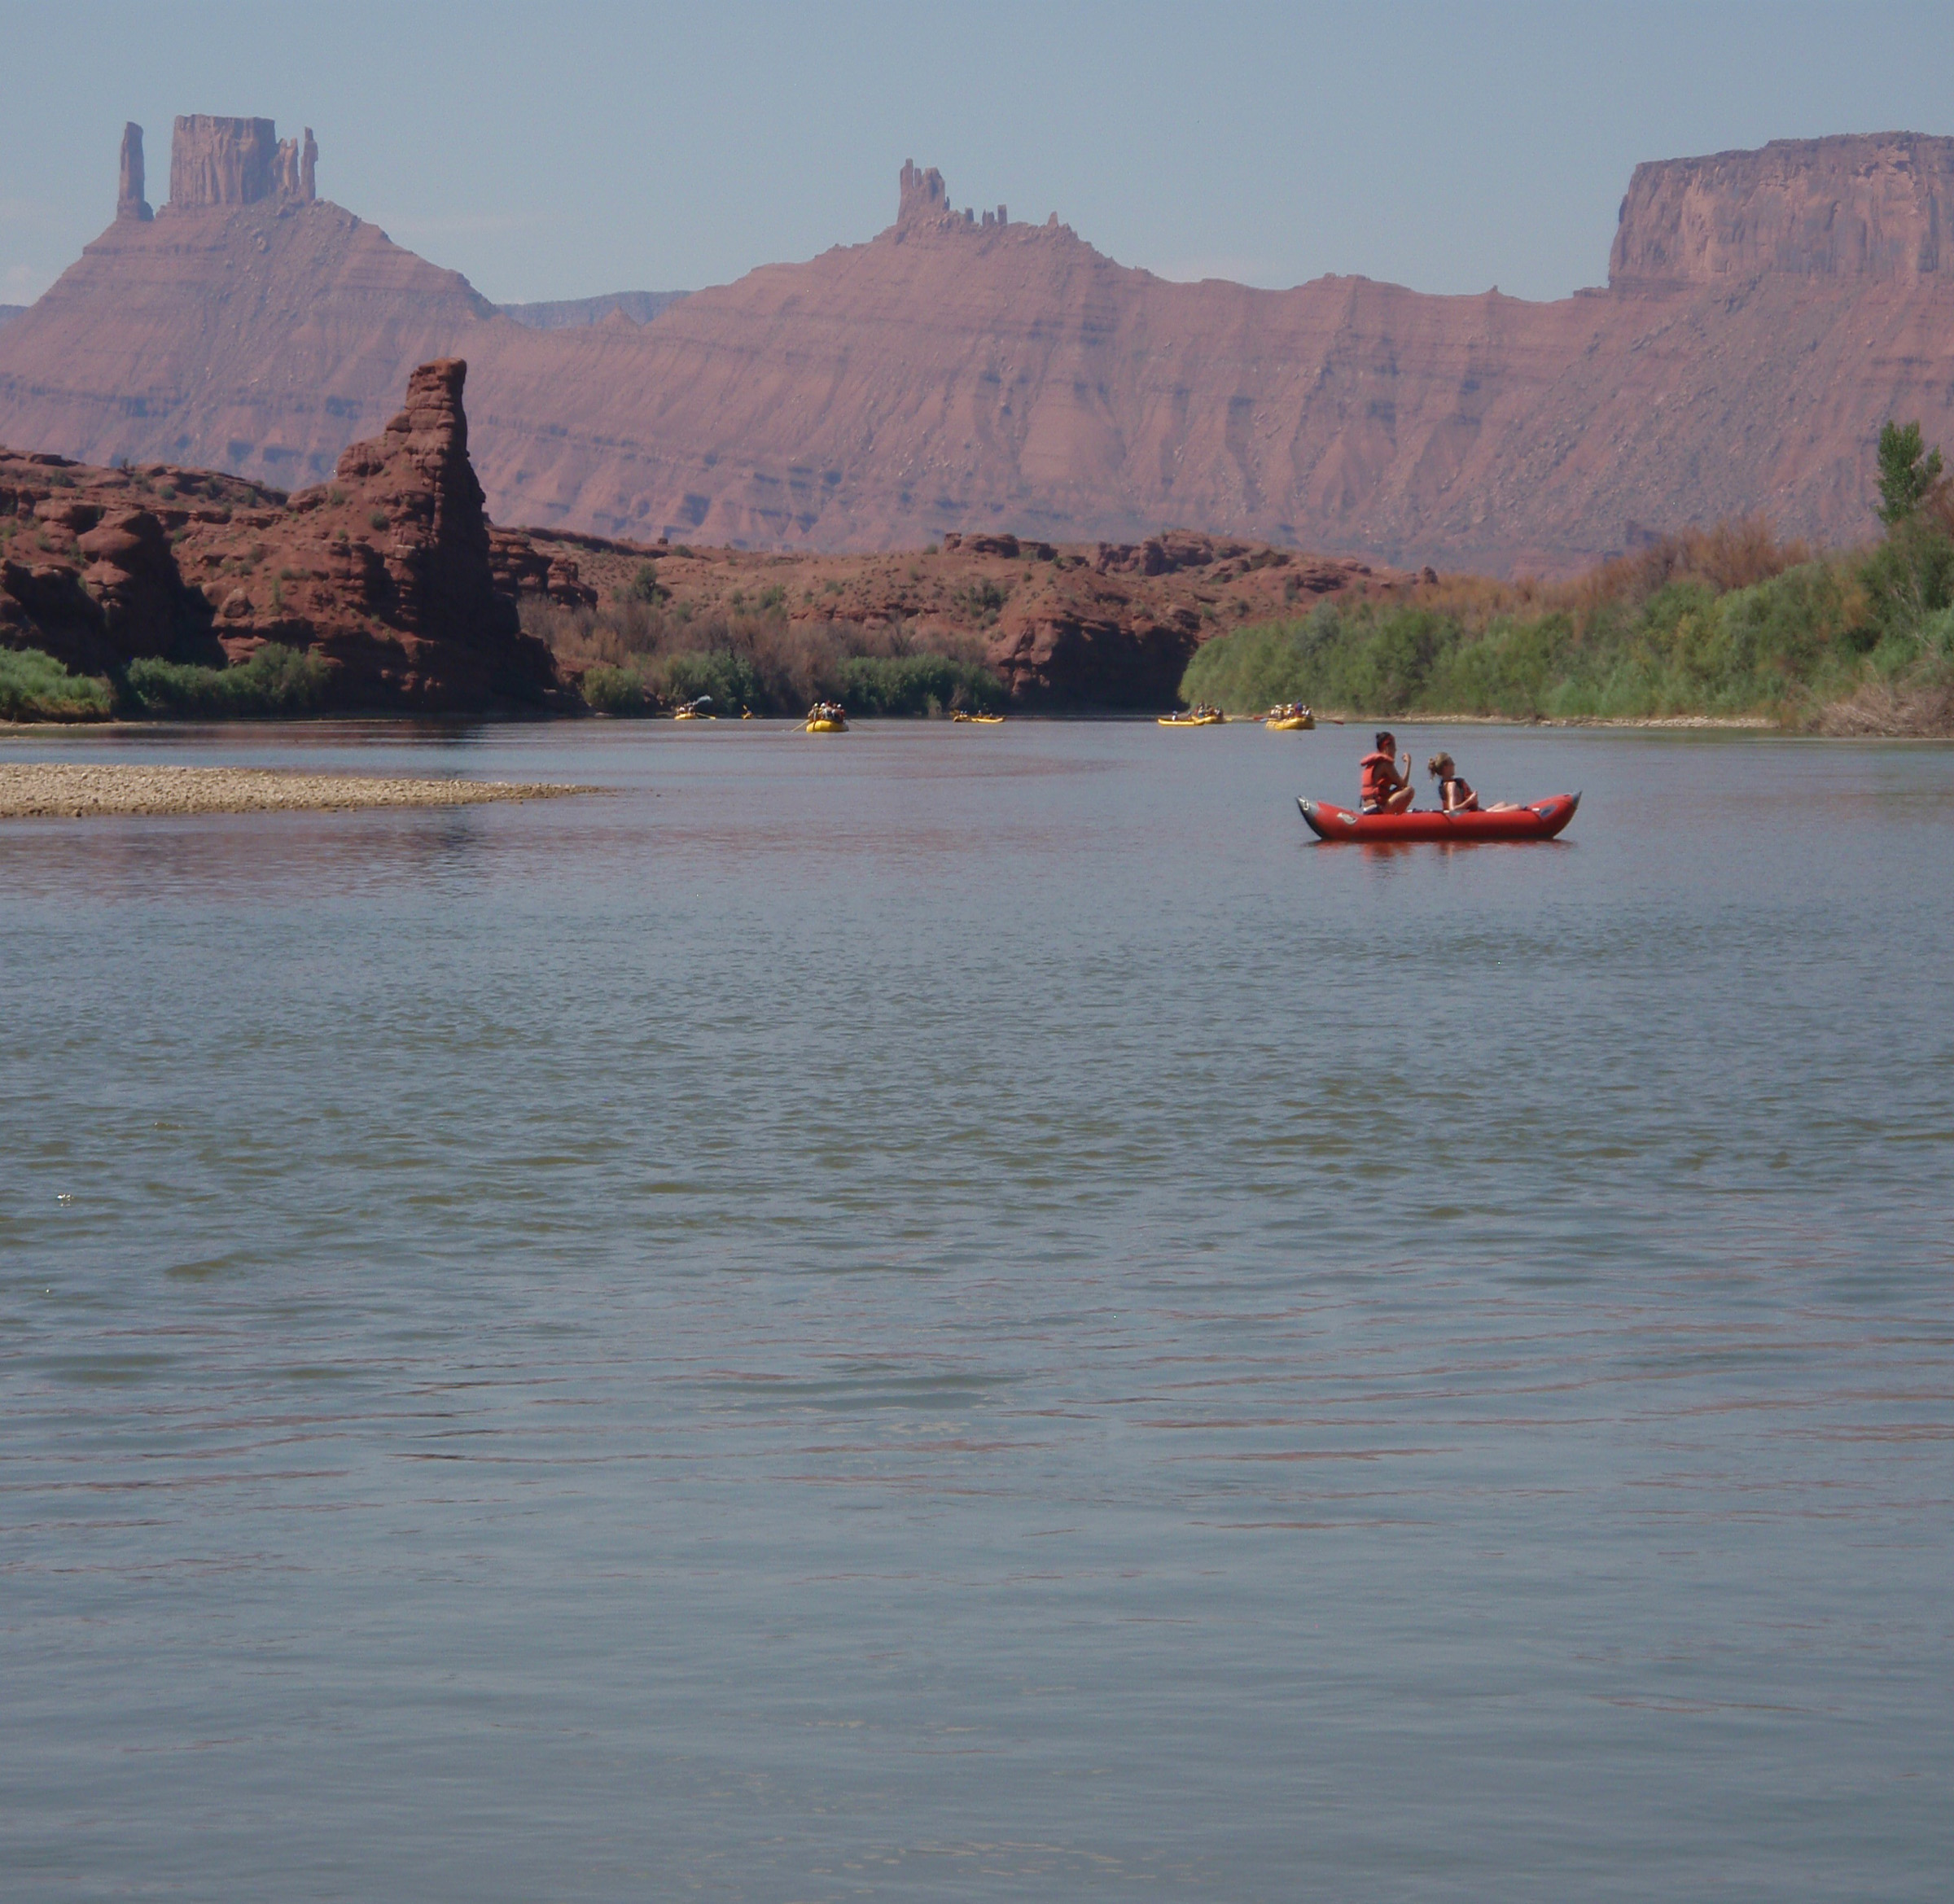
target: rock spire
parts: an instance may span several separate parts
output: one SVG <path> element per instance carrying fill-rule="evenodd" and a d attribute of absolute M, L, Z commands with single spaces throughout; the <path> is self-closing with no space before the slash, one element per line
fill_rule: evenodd
<path fill-rule="evenodd" d="M 153 212 L 145 199 L 145 171 L 142 127 L 133 121 L 125 125 L 120 154 L 116 217 L 120 220 L 149 221 Z"/>
<path fill-rule="evenodd" d="M 899 211 L 895 229 L 899 235 L 922 230 L 953 230 L 1002 229 L 1008 222 L 1007 208 L 1002 204 L 979 216 L 969 207 L 958 212 L 949 203 L 945 182 L 939 169 L 919 169 L 912 160 L 906 160 L 900 175 Z"/>

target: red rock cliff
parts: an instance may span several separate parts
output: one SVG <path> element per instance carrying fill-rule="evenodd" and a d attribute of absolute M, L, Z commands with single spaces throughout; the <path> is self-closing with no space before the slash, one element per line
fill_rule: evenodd
<path fill-rule="evenodd" d="M 1323 278 L 1285 291 L 1170 282 L 1116 265 L 1069 230 L 953 210 L 940 174 L 905 166 L 896 223 L 876 238 L 693 295 L 651 324 L 529 330 L 340 208 L 281 196 L 278 144 L 270 144 L 271 196 L 113 223 L 31 310 L 0 330 L 0 439 L 108 463 L 118 456 L 221 465 L 284 486 L 324 479 L 348 441 L 374 436 L 414 364 L 465 355 L 477 410 L 474 462 L 497 515 L 624 536 L 821 548 L 914 546 L 960 526 L 1135 543 L 1172 524 L 1400 562 L 1561 572 L 1632 545 L 1648 532 L 1759 511 L 1784 532 L 1841 542 L 1872 532 L 1872 444 L 1886 418 L 1919 418 L 1930 441 L 1954 442 L 1954 263 L 1940 265 L 1950 141 L 1896 135 L 1816 141 L 1639 169 L 1620 221 L 1612 289 L 1542 304 L 1501 296 L 1433 297 L 1360 278 Z"/>
<path fill-rule="evenodd" d="M 1773 273 L 1805 277 L 1908 282 L 1954 269 L 1954 248 L 1943 247 L 1954 207 L 1954 139 L 1896 133 L 1772 142 L 1760 150 L 1639 164 L 1623 204 L 1610 265 L 1610 286 L 1710 284 Z"/>

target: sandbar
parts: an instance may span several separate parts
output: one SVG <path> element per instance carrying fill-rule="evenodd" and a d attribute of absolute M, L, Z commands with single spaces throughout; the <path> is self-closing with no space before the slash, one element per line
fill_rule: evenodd
<path fill-rule="evenodd" d="M 598 790 L 574 785 L 471 781 L 455 778 L 414 778 L 246 768 L 90 764 L 0 763 L 0 818 L 181 816 L 285 811 L 333 811 L 364 808 L 440 807 L 556 797 Z"/>

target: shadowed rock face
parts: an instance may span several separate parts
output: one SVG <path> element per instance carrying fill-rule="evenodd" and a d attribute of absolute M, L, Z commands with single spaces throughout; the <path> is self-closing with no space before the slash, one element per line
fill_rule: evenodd
<path fill-rule="evenodd" d="M 1760 511 L 1783 532 L 1841 542 L 1871 531 L 1872 444 L 1886 417 L 1919 418 L 1930 441 L 1954 442 L 1954 263 L 1940 265 L 1950 142 L 1904 136 L 1820 140 L 1638 169 L 1616 237 L 1613 288 L 1537 304 L 1498 295 L 1435 298 L 1360 278 L 1325 278 L 1286 291 L 1171 282 L 1115 264 L 1065 227 L 954 210 L 940 173 L 905 167 L 895 224 L 874 239 L 688 296 L 642 326 L 620 318 L 547 331 L 510 323 L 471 289 L 329 204 L 284 198 L 269 122 L 221 121 L 264 132 L 190 141 L 205 200 L 154 221 L 117 221 L 29 313 L 0 330 L 0 439 L 106 462 L 118 454 L 223 466 L 283 486 L 324 478 L 348 442 L 373 435 L 414 364 L 464 355 L 473 367 L 475 467 L 497 515 L 608 535 L 821 549 L 918 546 L 951 528 L 1013 530 L 1054 542 L 1141 544 L 1170 524 L 1404 564 L 1566 572 L 1663 529 Z M 234 203 L 259 177 L 239 141 L 267 158 L 268 196 Z"/>
<path fill-rule="evenodd" d="M 516 632 L 516 604 L 495 589 L 490 571 L 490 539 L 482 491 L 468 457 L 467 420 L 462 401 L 467 365 L 458 359 L 445 359 L 418 367 L 410 378 L 405 405 L 379 438 L 351 446 L 338 459 L 334 489 L 346 491 L 345 507 L 386 514 L 391 532 L 383 559 L 389 619 L 404 630 L 443 640 L 467 641 L 486 631 L 507 640 Z"/>

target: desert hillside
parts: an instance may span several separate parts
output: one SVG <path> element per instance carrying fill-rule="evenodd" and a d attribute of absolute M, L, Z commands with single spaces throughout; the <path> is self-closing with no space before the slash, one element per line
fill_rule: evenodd
<path fill-rule="evenodd" d="M 107 462 L 118 457 L 213 465 L 288 488 L 321 478 L 347 443 L 380 427 L 410 367 L 444 352 L 470 360 L 475 462 L 497 517 L 611 535 L 823 550 L 912 548 L 952 530 L 1009 530 L 1056 542 L 1136 541 L 1171 525 L 1402 564 L 1564 572 L 1680 526 L 1761 512 L 1782 532 L 1838 543 L 1868 532 L 1871 440 L 1887 415 L 1921 418 L 1930 440 L 1954 440 L 1954 260 L 1940 239 L 1954 210 L 1954 142 L 1899 134 L 1818 140 L 1637 168 L 1614 239 L 1609 287 L 1554 302 L 1426 295 L 1360 278 L 1325 278 L 1286 291 L 1167 282 L 1113 262 L 1065 226 L 953 209 L 940 175 L 905 167 L 896 222 L 873 239 L 685 297 L 640 324 L 621 304 L 596 323 L 534 329 L 315 193 L 310 162 L 262 120 L 179 120 L 170 201 L 151 217 L 125 169 L 118 218 L 37 304 L 0 330 L 0 441 Z"/>

